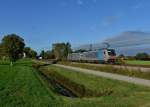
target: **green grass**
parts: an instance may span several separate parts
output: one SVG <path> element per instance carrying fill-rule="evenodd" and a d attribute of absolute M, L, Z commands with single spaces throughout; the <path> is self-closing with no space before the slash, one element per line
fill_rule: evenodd
<path fill-rule="evenodd" d="M 145 61 L 135 60 L 131 61 L 133 60 L 129 60 L 125 61 L 126 64 L 133 65 L 149 65 L 150 67 L 150 61 Z"/>
<path fill-rule="evenodd" d="M 56 94 L 49 88 L 47 83 L 37 72 L 37 71 L 32 68 L 32 64 L 30 60 L 20 60 L 11 67 L 8 62 L 8 64 L 0 64 L 0 107 L 117 107 L 136 107 L 140 106 L 144 107 L 146 105 L 150 105 L 150 88 L 135 85 L 123 82 L 116 81 L 98 77 L 75 72 L 69 72 L 70 70 L 60 68 L 52 66 L 49 66 L 49 69 L 53 69 L 57 72 L 64 76 L 73 80 L 74 82 L 79 83 L 84 85 L 92 90 L 103 90 L 108 88 L 113 90 L 114 91 L 112 95 L 108 96 L 99 97 L 93 98 L 69 98 L 61 96 Z"/>
<path fill-rule="evenodd" d="M 21 61 L 17 62 L 12 68 L 10 65 L 0 65 L 0 106 L 3 107 L 3 106 L 8 107 L 27 107 L 34 106 L 38 107 L 54 105 L 58 103 L 56 99 L 54 94 L 48 90 L 46 85 L 43 84 L 36 72 L 31 66 L 31 61 L 27 60 L 29 61 Z"/>
<path fill-rule="evenodd" d="M 118 104 L 118 107 L 127 106 L 127 107 L 131 106 L 132 107 L 136 107 L 144 105 L 149 104 L 150 98 L 150 88 L 145 88 L 145 87 L 132 84 L 115 80 L 105 79 L 107 78 L 98 77 L 91 75 L 86 74 L 78 72 L 74 72 L 66 69 L 53 66 L 49 66 L 49 71 L 54 71 L 61 74 L 62 75 L 67 78 L 68 78 L 73 81 L 79 84 L 81 84 L 96 92 L 97 91 L 103 91 L 107 89 L 113 90 L 113 92 L 111 95 L 107 96 L 99 97 L 100 98 L 87 99 L 90 101 L 86 103 L 94 102 L 93 103 L 93 105 L 97 105 L 97 107 L 103 106 L 105 105 L 107 106 L 112 105 L 109 107 L 113 106 L 117 106 Z"/>
<path fill-rule="evenodd" d="M 99 66 L 95 64 L 96 65 L 92 64 L 84 63 L 68 62 L 59 62 L 59 64 L 68 65 L 69 66 L 78 67 L 82 68 L 95 70 L 100 71 L 111 73 L 114 73 L 128 76 L 133 77 L 143 78 L 146 79 L 150 79 L 150 72 L 141 72 L 140 70 L 134 71 L 136 70 L 130 70 L 126 68 L 125 69 L 121 68 L 112 67 L 114 66 L 112 65 L 107 65 Z"/>

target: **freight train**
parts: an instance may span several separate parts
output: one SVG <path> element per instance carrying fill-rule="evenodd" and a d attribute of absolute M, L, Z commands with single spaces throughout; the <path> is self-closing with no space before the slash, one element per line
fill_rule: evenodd
<path fill-rule="evenodd" d="M 68 55 L 68 59 L 69 61 L 82 62 L 98 63 L 115 63 L 116 55 L 115 50 L 113 49 L 98 49 L 100 50 L 92 51 L 85 52 L 79 53 L 72 53 Z"/>

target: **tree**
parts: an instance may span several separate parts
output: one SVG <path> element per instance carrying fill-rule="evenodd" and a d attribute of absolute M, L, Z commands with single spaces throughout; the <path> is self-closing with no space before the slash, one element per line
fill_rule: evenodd
<path fill-rule="evenodd" d="M 13 61 L 14 62 L 22 56 L 24 47 L 25 46 L 24 39 L 23 39 L 17 35 L 15 34 L 11 34 L 4 36 L 4 38 L 2 40 L 2 45 L 4 52 L 5 55 L 10 58 L 11 64 L 12 65 L 13 65 Z"/>
<path fill-rule="evenodd" d="M 55 43 L 57 44 L 53 44 L 53 48 L 56 59 L 59 60 L 63 59 L 64 55 L 64 51 L 66 46 L 65 43 Z"/>
<path fill-rule="evenodd" d="M 119 57 L 121 58 L 125 58 L 125 55 L 124 54 L 120 54 Z"/>
<path fill-rule="evenodd" d="M 72 52 L 71 45 L 68 41 L 65 45 L 64 56 L 66 58 L 67 58 L 68 54 Z"/>
<path fill-rule="evenodd" d="M 1 60 L 4 56 L 4 53 L 3 48 L 1 43 L 0 46 L 0 58 Z"/>
<path fill-rule="evenodd" d="M 25 47 L 24 50 L 25 55 L 26 53 L 26 57 L 31 58 L 36 58 L 37 54 L 38 53 L 29 47 Z"/>
<path fill-rule="evenodd" d="M 126 58 L 124 54 L 121 54 L 117 57 L 123 60 Z"/>
<path fill-rule="evenodd" d="M 137 58 L 135 59 L 142 60 L 148 60 L 149 59 L 149 55 L 146 53 L 137 53 L 135 57 Z"/>
<path fill-rule="evenodd" d="M 45 51 L 43 49 L 40 54 L 40 55 L 44 60 L 45 58 Z"/>
<path fill-rule="evenodd" d="M 72 52 L 70 43 L 68 42 L 66 43 L 59 43 L 53 44 L 53 48 L 54 54 L 57 60 L 59 60 L 66 59 L 68 55 L 68 54 Z"/>
<path fill-rule="evenodd" d="M 74 51 L 74 53 L 80 53 L 87 52 L 87 50 L 81 49 Z"/>
<path fill-rule="evenodd" d="M 31 58 L 36 58 L 37 56 L 37 52 L 33 50 L 31 50 Z"/>
<path fill-rule="evenodd" d="M 40 54 L 40 56 L 44 59 L 55 59 L 55 56 L 53 50 L 51 51 L 46 51 L 42 50 Z"/>
<path fill-rule="evenodd" d="M 48 59 L 55 59 L 55 56 L 53 51 L 46 51 L 45 54 L 45 58 Z"/>

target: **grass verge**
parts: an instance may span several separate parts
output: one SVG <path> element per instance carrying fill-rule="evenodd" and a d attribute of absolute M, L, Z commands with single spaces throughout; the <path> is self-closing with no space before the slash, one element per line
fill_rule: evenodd
<path fill-rule="evenodd" d="M 134 60 L 125 60 L 125 62 L 128 66 L 129 65 L 141 66 L 146 67 L 150 67 L 150 61 L 146 61 Z"/>
<path fill-rule="evenodd" d="M 113 65 L 102 66 L 98 66 L 91 64 L 93 65 L 81 63 L 67 62 L 59 62 L 59 64 L 67 65 L 70 66 L 83 68 L 88 69 L 100 71 L 111 73 L 114 73 L 128 76 L 133 77 L 143 78 L 146 79 L 150 79 L 150 72 L 141 72 L 139 69 L 138 71 L 126 69 L 113 67 Z"/>
<path fill-rule="evenodd" d="M 80 97 L 78 98 L 87 97 L 95 97 L 106 96 L 112 94 L 113 91 L 110 89 L 106 89 L 102 91 L 94 90 L 94 91 L 90 89 L 89 88 L 84 86 L 83 84 L 77 83 L 66 77 L 57 72 L 57 70 L 53 69 L 48 69 L 50 68 L 43 66 L 45 67 L 41 67 L 38 69 L 42 75 L 47 78 L 47 81 L 48 79 L 51 83 L 51 84 L 55 85 L 53 84 L 58 84 L 62 86 L 66 89 L 72 93 L 73 93 L 74 97 Z M 55 89 L 59 89 L 58 88 L 59 87 L 53 86 L 56 87 Z M 61 89 L 62 91 L 64 90 L 62 89 Z M 72 96 L 73 95 L 69 96 L 72 97 Z"/>
<path fill-rule="evenodd" d="M 95 92 L 99 91 L 102 92 L 106 90 L 111 90 L 114 92 L 108 96 L 103 96 L 94 98 L 90 98 L 90 100 L 93 100 L 93 105 L 97 104 L 97 107 L 103 106 L 106 105 L 110 107 L 115 106 L 122 107 L 126 106 L 127 107 L 134 107 L 147 104 L 149 103 L 150 96 L 150 92 L 149 88 L 145 88 L 142 86 L 140 86 L 124 82 L 115 80 L 108 79 L 100 77 L 98 77 L 91 75 L 86 74 L 78 72 L 74 72 L 73 70 L 65 69 L 60 67 L 56 67 L 51 65 L 48 67 L 49 71 L 49 72 L 54 70 L 54 71 L 67 78 L 76 83 L 83 85 L 89 89 Z"/>

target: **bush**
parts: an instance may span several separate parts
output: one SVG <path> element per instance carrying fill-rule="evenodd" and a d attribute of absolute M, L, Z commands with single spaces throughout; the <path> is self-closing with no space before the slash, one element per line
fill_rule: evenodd
<path fill-rule="evenodd" d="M 116 60 L 116 64 L 122 65 L 125 64 L 124 58 L 117 58 Z"/>
<path fill-rule="evenodd" d="M 148 60 L 149 59 L 149 55 L 146 53 L 137 53 L 136 55 L 136 59 L 139 60 Z"/>

